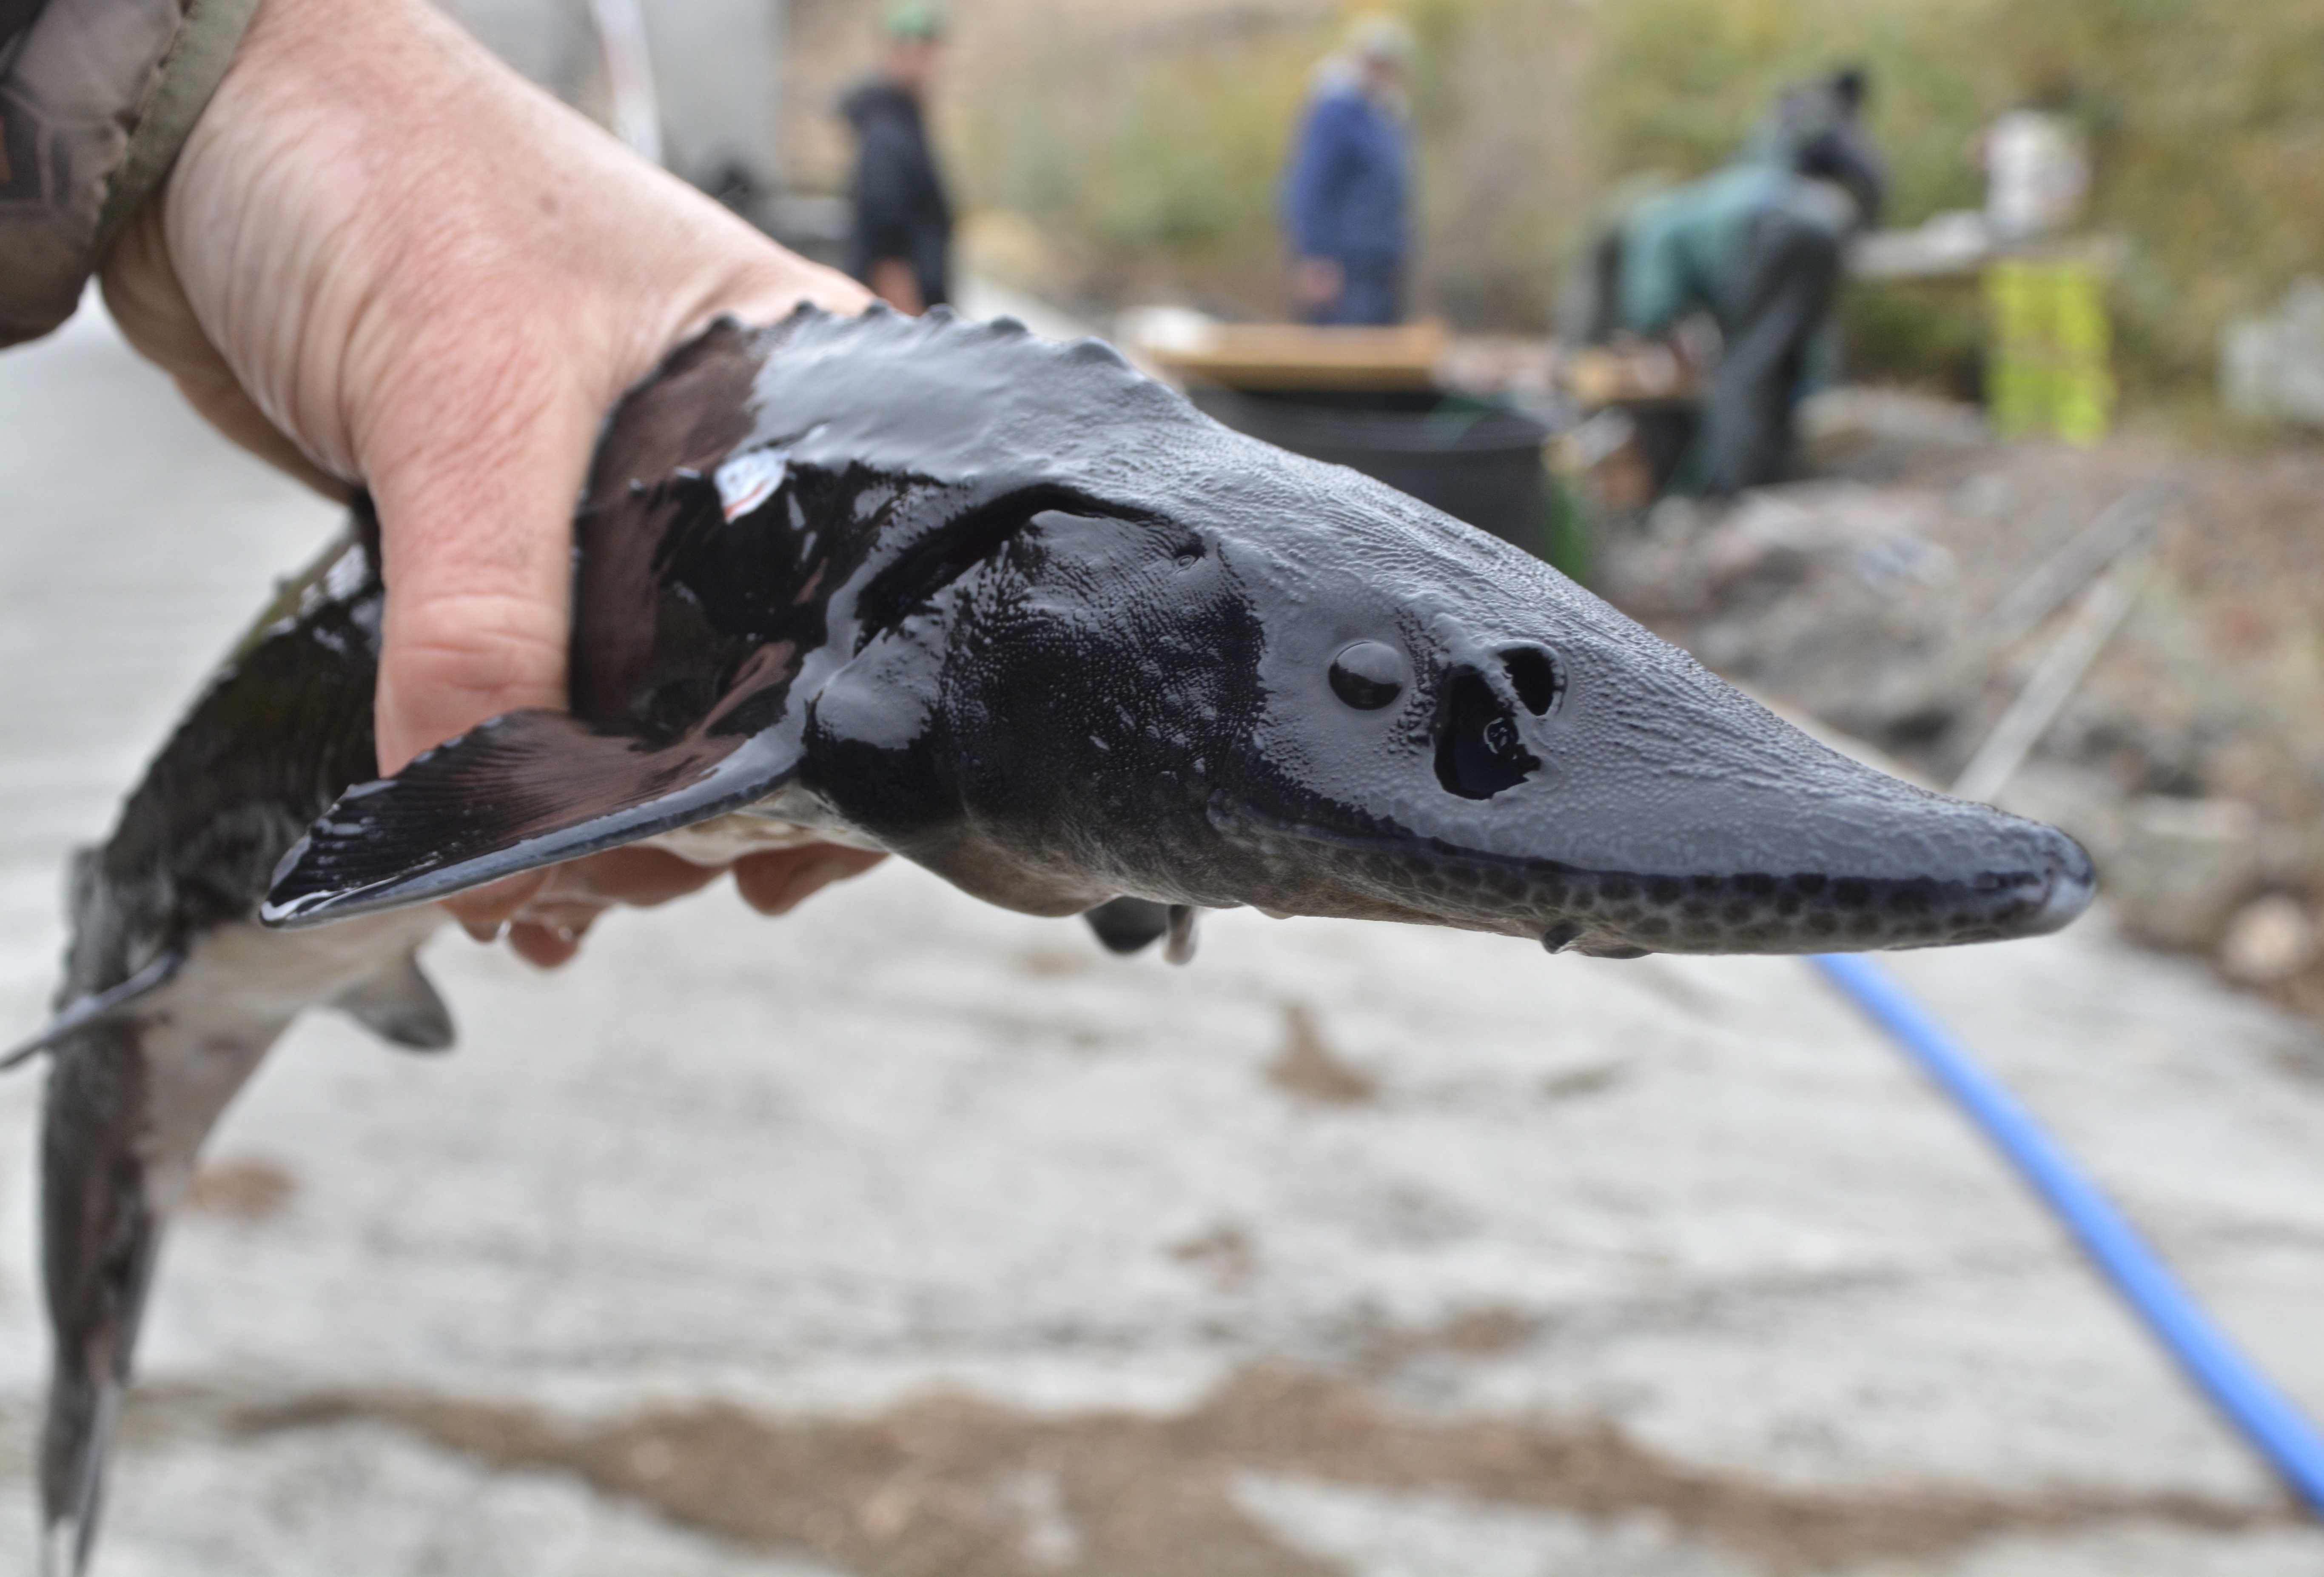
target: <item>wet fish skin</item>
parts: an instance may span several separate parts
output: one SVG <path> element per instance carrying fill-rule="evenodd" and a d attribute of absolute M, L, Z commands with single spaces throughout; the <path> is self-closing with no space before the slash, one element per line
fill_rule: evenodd
<path fill-rule="evenodd" d="M 53 1043 L 42 1140 L 43 1275 L 55 1351 L 41 1455 L 43 1572 L 79 1571 L 88 1559 L 100 1512 L 104 1455 L 123 1394 L 164 1223 L 183 1195 L 201 1139 L 281 1032 L 301 1008 L 329 1001 L 339 986 L 402 963 L 434 920 L 425 913 L 392 918 L 387 927 L 410 938 L 402 953 L 382 949 L 378 921 L 345 938 L 275 936 L 254 924 L 254 899 L 282 853 L 348 783 L 375 771 L 370 714 L 382 596 L 364 511 L 355 530 L 287 590 L 213 678 L 127 801 L 107 844 L 76 856 L 68 896 L 73 931 L 56 1005 L 63 1010 L 143 975 L 155 982 L 117 1011 L 70 1030 Z"/>
<path fill-rule="evenodd" d="M 1037 914 L 1104 909 L 1110 945 L 1191 944 L 1194 910 L 1223 906 L 1466 926 L 1602 954 L 1943 944 L 2053 930 L 2089 899 L 2089 862 L 2052 830 L 1905 787 L 1825 751 L 1541 564 L 1375 483 L 1230 434 L 1098 346 L 1052 346 L 1013 327 L 804 312 L 768 330 L 721 325 L 678 353 L 608 423 L 577 521 L 571 712 L 496 718 L 378 783 L 369 725 L 382 601 L 374 521 L 359 505 L 350 536 L 268 613 L 158 757 L 106 845 L 80 862 L 61 1011 L 144 977 L 139 996 L 55 1037 L 43 1143 L 43 1232 L 56 1361 L 42 1476 L 50 1563 L 77 1571 L 96 1526 L 103 1460 L 161 1233 L 210 1124 L 300 1010 L 336 1001 L 401 1044 L 440 1047 L 449 1020 L 410 959 L 438 920 L 428 900 L 540 864 L 644 840 L 707 861 L 752 844 L 821 836 L 899 852 L 988 900 Z"/>
<path fill-rule="evenodd" d="M 2055 830 L 1904 785 L 1819 745 L 1534 558 L 1367 478 L 1279 451 L 1220 427 L 1093 342 L 1055 346 L 1010 326 L 806 312 L 770 331 L 718 330 L 682 353 L 612 423 L 580 521 L 573 715 L 512 714 L 348 796 L 286 860 L 263 914 L 283 927 L 394 908 L 549 862 L 749 810 L 901 853 L 980 897 L 1030 913 L 1071 914 L 1125 894 L 1169 904 L 1417 921 L 1522 935 L 1600 955 L 1941 945 L 2041 933 L 2079 914 L 2093 890 L 2087 856 Z"/>

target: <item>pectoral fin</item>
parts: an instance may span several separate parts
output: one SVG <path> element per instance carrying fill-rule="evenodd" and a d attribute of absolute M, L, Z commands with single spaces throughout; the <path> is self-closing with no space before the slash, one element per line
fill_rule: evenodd
<path fill-rule="evenodd" d="M 1085 911 L 1082 917 L 1104 947 L 1118 954 L 1132 954 L 1167 936 L 1170 929 L 1169 906 L 1139 897 L 1121 896 Z"/>
<path fill-rule="evenodd" d="M 431 901 L 514 874 L 609 849 L 737 810 L 779 788 L 798 768 L 798 746 L 772 729 L 751 734 L 699 731 L 661 748 L 597 732 L 567 715 L 535 709 L 498 717 L 415 760 L 395 777 L 351 788 L 309 831 L 279 864 L 260 918 L 272 927 L 319 923 Z"/>
<path fill-rule="evenodd" d="M 340 995 L 332 1004 L 390 1043 L 409 1050 L 432 1052 L 451 1048 L 456 1037 L 449 1010 L 438 991 L 419 967 L 414 954 L 406 953 Z"/>

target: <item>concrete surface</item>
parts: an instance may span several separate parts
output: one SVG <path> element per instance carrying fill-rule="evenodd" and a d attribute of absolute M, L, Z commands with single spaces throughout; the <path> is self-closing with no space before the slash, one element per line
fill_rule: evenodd
<path fill-rule="evenodd" d="M 203 1196 L 166 1253 L 99 1569 L 107 1573 L 1347 1573 L 1349 1577 L 1747 1576 L 1795 1571 L 1992 1577 L 2324 1573 L 2324 1542 L 2180 1382 L 1960 1121 L 1796 961 L 1550 959 L 1517 942 L 1400 928 L 1213 915 L 1192 968 L 1106 959 L 1075 925 L 1004 914 L 893 864 L 773 923 L 725 893 L 606 922 L 575 966 L 551 976 L 452 937 L 429 960 L 464 1031 L 448 1059 L 401 1056 L 323 1016 L 298 1028 L 221 1129 Z M 38 1023 L 60 940 L 55 889 L 66 848 L 100 835 L 144 755 L 276 575 L 314 550 L 333 512 L 213 440 L 96 318 L 0 364 L 0 1024 Z M 2324 1050 L 2308 1028 L 2111 936 L 2102 916 L 2045 942 L 1901 957 L 1895 965 L 2071 1145 L 2287 1389 L 2324 1414 Z M 32 1230 L 37 1071 L 0 1083 L 0 1573 L 29 1561 L 28 1449 L 44 1363 Z"/>

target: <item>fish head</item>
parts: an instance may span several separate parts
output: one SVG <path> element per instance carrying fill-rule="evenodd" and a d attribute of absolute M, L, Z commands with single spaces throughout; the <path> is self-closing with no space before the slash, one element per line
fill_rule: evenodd
<path fill-rule="evenodd" d="M 974 893 L 1029 912 L 1071 913 L 1121 893 L 1173 903 L 1430 923 L 1519 935 L 1589 954 L 1825 951 L 1997 940 L 2054 931 L 2086 908 L 2095 886 L 2088 856 L 2054 828 L 1915 787 L 1829 749 L 1533 556 L 1354 472 L 1297 457 L 1219 428 L 1181 403 L 1110 438 L 1145 463 L 1109 488 L 1103 466 L 1059 468 L 1027 494 L 1037 503 L 939 595 L 883 631 L 814 701 L 806 776 L 852 820 Z"/>
<path fill-rule="evenodd" d="M 1276 908 L 1406 918 L 1538 937 L 1550 946 L 1617 957 L 1645 952 L 1802 952 L 1991 941 L 2054 931 L 2083 910 L 2095 890 L 2089 856 L 2055 828 L 1918 788 L 1831 749 L 1531 555 L 1368 481 L 1310 473 L 1313 505 L 1232 561 L 1251 605 L 1268 610 L 1251 742 L 1207 809 L 1219 837 L 1280 874 Z"/>

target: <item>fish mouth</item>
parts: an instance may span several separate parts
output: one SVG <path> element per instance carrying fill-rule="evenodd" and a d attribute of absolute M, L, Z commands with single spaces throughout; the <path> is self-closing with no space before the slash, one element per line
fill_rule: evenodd
<path fill-rule="evenodd" d="M 1213 802 L 1210 817 L 1215 829 L 1269 866 L 1287 910 L 1416 921 L 1537 938 L 1552 951 L 1628 958 L 1649 953 L 1787 954 L 1901 949 L 2019 939 L 2057 932 L 2085 910 L 2096 891 L 2089 855 L 2066 835 L 2041 826 L 2045 857 L 2036 862 L 1949 875 L 1873 876 L 1831 872 L 1650 872 L 1590 869 L 1558 861 L 1480 853 L 1434 837 L 1327 829 Z"/>

